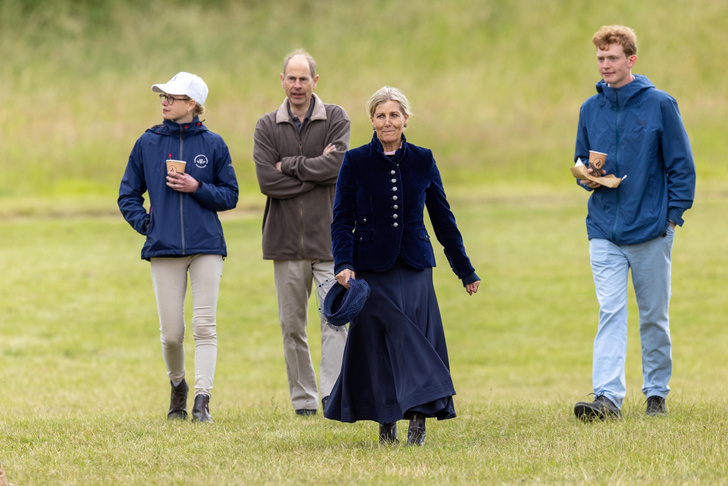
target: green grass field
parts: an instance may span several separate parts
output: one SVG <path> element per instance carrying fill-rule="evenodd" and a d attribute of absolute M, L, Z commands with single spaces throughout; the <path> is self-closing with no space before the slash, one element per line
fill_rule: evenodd
<path fill-rule="evenodd" d="M 728 230 L 723 222 L 728 204 L 725 121 L 728 117 L 728 6 L 718 1 L 615 2 L 460 0 L 341 2 L 169 2 L 70 0 L 0 1 L 0 108 L 0 276 L 0 461 L 15 486 L 138 484 L 472 484 L 477 483 L 728 484 L 727 358 Z M 296 418 L 289 402 L 270 262 L 260 259 L 260 223 L 264 201 L 258 190 L 251 159 L 253 127 L 260 114 L 275 109 L 285 96 L 277 78 L 284 53 L 305 45 L 319 61 L 321 98 L 343 105 L 352 119 L 352 146 L 367 142 L 372 133 L 363 109 L 365 98 L 385 83 L 403 88 L 415 106 L 407 137 L 434 150 L 471 259 L 483 281 L 478 295 L 467 297 L 438 247 L 435 283 L 445 324 L 456 391 L 456 420 L 429 423 L 426 447 L 378 447 L 374 423 L 341 424 L 318 417 Z M 640 36 L 640 57 L 635 70 L 677 98 L 693 145 L 698 173 L 698 196 L 675 240 L 671 313 L 674 365 L 668 417 L 645 418 L 636 309 L 632 297 L 624 421 L 584 425 L 575 421 L 571 408 L 591 391 L 591 350 L 598 312 L 589 265 L 584 221 L 587 194 L 577 188 L 569 175 L 579 104 L 593 93 L 598 76 L 590 37 L 599 26 L 610 23 L 631 24 Z M 116 207 L 116 192 L 130 149 L 143 130 L 161 120 L 158 100 L 148 87 L 182 70 L 199 73 L 211 86 L 205 123 L 228 141 L 241 185 L 240 207 L 222 216 L 228 247 L 218 309 L 219 356 L 211 409 L 215 424 L 167 423 L 169 387 L 160 349 L 157 316 L 148 263 L 138 258 L 143 240 L 123 221 Z M 192 333 L 187 336 L 188 374 L 194 371 Z M 320 332 L 311 325 L 314 360 L 318 360 Z M 314 299 L 309 316 L 317 320 Z"/>
<path fill-rule="evenodd" d="M 631 329 L 627 374 L 629 387 L 624 422 L 584 425 L 573 419 L 572 406 L 590 391 L 591 347 L 597 314 L 583 229 L 583 194 L 544 197 L 526 204 L 510 198 L 451 198 L 475 264 L 485 281 L 479 294 L 468 298 L 448 268 L 438 267 L 435 278 L 447 331 L 459 418 L 429 425 L 427 445 L 422 449 L 378 447 L 375 423 L 339 424 L 318 416 L 307 420 L 294 416 L 288 398 L 270 264 L 254 257 L 259 253 L 259 217 L 239 213 L 228 216 L 224 222 L 231 253 L 225 264 L 218 317 L 219 358 L 212 404 L 213 426 L 165 422 L 168 388 L 158 340 L 156 311 L 147 263 L 137 259 L 141 239 L 119 218 L 20 219 L 3 221 L 2 273 L 6 282 L 0 309 L 2 407 L 0 411 L 0 457 L 15 484 L 220 484 L 411 483 L 417 481 L 470 484 L 477 482 L 722 483 L 728 475 L 725 443 L 727 398 L 724 374 L 725 348 L 723 283 L 727 276 L 726 245 L 705 237 L 723 213 L 723 203 L 706 195 L 691 212 L 690 224 L 679 230 L 674 253 L 672 324 L 675 364 L 669 417 L 654 419 L 644 417 L 638 335 Z M 188 338 L 188 369 L 192 373 L 192 343 Z M 316 344 L 320 335 L 313 326 L 309 338 Z"/>

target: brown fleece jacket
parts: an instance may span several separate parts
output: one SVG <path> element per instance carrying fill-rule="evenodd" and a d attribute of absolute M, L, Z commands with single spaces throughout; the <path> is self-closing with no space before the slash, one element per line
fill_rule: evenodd
<path fill-rule="evenodd" d="M 313 94 L 314 110 L 300 137 L 288 113 L 286 98 L 278 110 L 264 115 L 258 120 L 255 131 L 253 156 L 260 190 L 267 198 L 263 222 L 263 258 L 271 260 L 293 260 L 304 259 L 333 260 L 331 248 L 331 223 L 336 181 L 343 157 L 350 143 L 350 122 L 344 109 L 336 105 L 326 104 Z M 323 156 L 323 150 L 330 142 L 336 146 L 336 151 Z M 274 167 L 278 161 L 282 162 L 280 172 Z"/>

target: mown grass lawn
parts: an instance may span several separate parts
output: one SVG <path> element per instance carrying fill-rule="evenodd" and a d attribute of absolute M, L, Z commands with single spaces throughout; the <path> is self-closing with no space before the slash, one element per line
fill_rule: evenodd
<path fill-rule="evenodd" d="M 211 2 L 56 0 L 0 1 L 0 108 L 0 461 L 15 486 L 138 484 L 472 484 L 477 483 L 728 484 L 726 444 L 728 400 L 725 287 L 728 279 L 728 173 L 725 122 L 728 112 L 728 5 L 720 0 L 633 2 L 451 0 Z M 278 76 L 285 53 L 306 47 L 318 61 L 320 98 L 345 107 L 352 121 L 352 147 L 367 143 L 372 129 L 363 107 L 369 95 L 384 84 L 401 87 L 414 104 L 407 139 L 433 149 L 470 256 L 483 282 L 478 295 L 469 298 L 451 272 L 439 247 L 435 283 L 446 327 L 459 418 L 429 425 L 425 448 L 378 447 L 375 423 L 346 424 L 295 417 L 289 403 L 270 261 L 260 259 L 260 220 L 263 210 L 252 161 L 252 136 L 257 117 L 278 107 L 284 96 Z M 572 406 L 591 391 L 591 351 L 598 313 L 590 270 L 584 223 L 587 195 L 576 188 L 569 174 L 579 106 L 593 92 L 598 76 L 591 36 L 603 24 L 633 26 L 639 37 L 639 61 L 634 69 L 677 98 L 694 150 L 699 194 L 674 242 L 671 316 L 674 368 L 667 418 L 645 418 L 635 304 L 632 296 L 624 421 L 584 425 L 573 419 Z M 223 217 L 228 246 L 218 312 L 219 357 L 211 408 L 215 423 L 208 427 L 165 421 L 169 391 L 159 343 L 157 316 L 148 263 L 138 259 L 143 239 L 124 223 L 115 206 L 116 192 L 131 146 L 146 128 L 160 122 L 160 105 L 149 87 L 184 69 L 201 75 L 210 87 L 204 123 L 228 142 L 241 188 L 239 208 Z M 320 332 L 311 326 L 314 360 L 318 360 Z M 188 332 L 188 374 L 193 373 L 191 336 Z"/>
<path fill-rule="evenodd" d="M 306 420 L 294 415 L 288 400 L 270 263 L 260 260 L 260 214 L 237 211 L 224 217 L 230 255 L 225 264 L 218 315 L 219 359 L 211 408 L 215 424 L 168 423 L 165 419 L 169 391 L 159 345 L 155 303 L 147 263 L 139 259 L 141 239 L 119 216 L 9 219 L 1 220 L 4 243 L 0 251 L 0 271 L 5 278 L 0 306 L 0 459 L 14 484 L 198 484 L 435 483 L 554 482 L 643 483 L 725 483 L 728 473 L 725 462 L 728 400 L 724 375 L 727 334 L 723 328 L 727 305 L 721 295 L 727 272 L 725 228 L 714 224 L 724 212 L 721 192 L 706 193 L 686 216 L 687 225 L 679 230 L 674 250 L 672 320 L 675 366 L 667 418 L 644 417 L 638 335 L 632 317 L 627 372 L 629 390 L 622 422 L 584 425 L 573 419 L 572 404 L 590 393 L 591 349 L 597 314 L 583 225 L 584 193 L 547 194 L 535 188 L 529 201 L 506 194 L 451 190 L 451 202 L 483 285 L 478 295 L 468 298 L 442 257 L 434 276 L 445 322 L 457 395 L 458 419 L 429 423 L 426 447 L 378 447 L 375 423 L 340 424 L 317 416 Z M 309 335 L 317 356 L 319 334 L 313 325 Z M 188 372 L 193 374 L 192 343 L 188 335 Z"/>

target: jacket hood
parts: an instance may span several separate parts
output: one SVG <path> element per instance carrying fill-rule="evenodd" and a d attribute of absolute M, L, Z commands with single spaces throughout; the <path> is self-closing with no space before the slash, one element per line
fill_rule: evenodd
<path fill-rule="evenodd" d="M 146 131 L 168 136 L 178 136 L 182 131 L 187 135 L 207 131 L 208 131 L 207 127 L 201 122 L 197 116 L 191 122 L 182 124 L 177 123 L 166 119 L 162 124 L 156 125 L 148 129 Z"/>
<path fill-rule="evenodd" d="M 614 88 L 609 86 L 604 80 L 600 80 L 596 85 L 596 90 L 598 94 L 602 95 L 610 104 L 615 105 L 624 106 L 629 100 L 642 91 L 655 88 L 654 84 L 645 76 L 641 75 L 634 75 L 634 80 L 621 88 Z"/>

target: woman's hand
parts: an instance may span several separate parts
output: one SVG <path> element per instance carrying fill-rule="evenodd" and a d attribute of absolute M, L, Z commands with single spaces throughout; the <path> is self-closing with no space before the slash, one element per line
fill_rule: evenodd
<path fill-rule="evenodd" d="M 196 192 L 199 186 L 199 182 L 188 174 L 185 173 L 167 172 L 167 186 L 179 192 L 188 193 L 192 193 Z"/>
<path fill-rule="evenodd" d="M 465 289 L 468 293 L 470 295 L 476 294 L 480 283 L 480 281 L 476 281 L 465 286 Z"/>
<path fill-rule="evenodd" d="M 343 269 L 340 273 L 336 275 L 336 281 L 347 289 L 350 287 L 349 283 L 349 279 L 355 278 L 355 272 L 350 269 Z"/>

